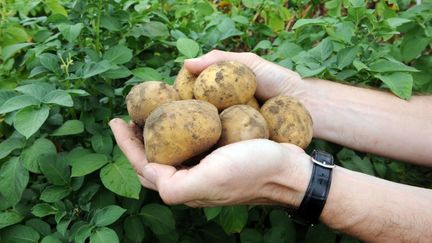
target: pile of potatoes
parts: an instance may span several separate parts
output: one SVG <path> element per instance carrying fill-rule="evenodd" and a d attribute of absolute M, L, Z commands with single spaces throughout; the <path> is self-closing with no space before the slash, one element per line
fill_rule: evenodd
<path fill-rule="evenodd" d="M 277 142 L 295 144 L 303 148 L 308 146 L 312 138 L 312 120 L 310 115 L 300 102 L 293 97 L 283 96 L 274 97 L 266 101 L 261 108 L 254 96 L 257 85 L 256 77 L 252 70 L 240 62 L 227 61 L 210 65 L 197 76 L 182 67 L 173 86 L 159 81 L 148 81 L 134 86 L 126 97 L 127 110 L 132 120 L 139 126 L 143 127 L 143 134 L 146 154 L 148 161 L 177 166 L 193 158 L 218 147 L 244 140 L 260 138 L 273 140 Z"/>

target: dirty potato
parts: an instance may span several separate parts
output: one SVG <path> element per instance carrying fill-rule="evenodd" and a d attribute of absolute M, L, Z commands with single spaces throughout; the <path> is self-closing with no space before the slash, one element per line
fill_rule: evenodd
<path fill-rule="evenodd" d="M 150 113 L 158 106 L 165 103 L 176 100 L 179 100 L 180 98 L 178 94 L 174 88 L 167 84 L 163 82 L 159 81 L 148 81 L 140 84 L 136 85 L 131 89 L 126 98 L 127 109 L 130 117 L 136 124 L 142 127 Z"/>
<path fill-rule="evenodd" d="M 259 111 L 260 110 L 260 106 L 256 98 L 255 97 L 251 97 L 253 98 L 247 102 L 246 105 L 248 105 Z"/>
<path fill-rule="evenodd" d="M 257 84 L 255 74 L 245 65 L 241 63 L 232 61 L 226 61 L 217 63 L 210 66 L 203 70 L 197 78 L 194 87 L 194 96 L 196 99 L 208 101 L 214 105 L 220 110 L 238 104 L 244 104 L 251 100 L 255 92 Z"/>
<path fill-rule="evenodd" d="M 282 96 L 278 96 L 267 100 L 261 108 L 261 113 L 266 120 L 270 131 L 270 139 L 277 142 L 294 144 L 304 149 L 308 146 L 311 141 L 313 134 L 313 122 L 309 113 L 301 103 L 296 99 L 292 97 Z"/>
<path fill-rule="evenodd" d="M 173 86 L 176 91 L 177 91 L 179 95 L 181 100 L 188 99 L 192 99 L 194 95 L 193 93 L 195 81 L 197 77 L 198 76 L 190 72 L 183 66 L 180 70 L 176 78 Z"/>
<path fill-rule="evenodd" d="M 219 138 L 218 146 L 222 146 L 240 141 L 245 140 L 260 138 L 269 138 L 269 130 L 266 121 L 262 115 L 257 110 L 252 107 L 248 105 L 235 105 L 224 110 L 220 115 L 222 126 L 222 134 L 220 140 Z"/>
<path fill-rule="evenodd" d="M 181 100 L 167 103 L 160 106 L 151 113 L 146 122 L 143 133 L 147 159 L 152 162 L 177 166 L 182 162 L 207 150 L 216 144 L 221 134 L 221 124 L 217 108 L 208 102 L 196 100 Z"/>

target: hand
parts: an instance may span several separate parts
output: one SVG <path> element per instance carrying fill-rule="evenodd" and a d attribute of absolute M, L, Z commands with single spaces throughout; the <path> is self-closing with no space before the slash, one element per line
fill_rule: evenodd
<path fill-rule="evenodd" d="M 141 132 L 138 127 L 133 124 L 128 124 L 120 119 L 114 119 L 109 123 L 118 144 L 136 170 L 143 186 L 158 191 L 164 202 L 168 204 L 185 204 L 192 207 L 203 207 L 223 205 L 246 204 L 282 204 L 297 207 L 300 203 L 307 187 L 312 169 L 309 156 L 300 148 L 294 145 L 277 143 L 269 140 L 262 139 L 250 140 L 232 144 L 219 148 L 206 157 L 197 165 L 191 168 L 178 170 L 172 166 L 150 163 L 146 160 Z"/>
<path fill-rule="evenodd" d="M 241 53 L 227 52 L 216 50 L 214 50 L 198 58 L 185 60 L 185 66 L 190 72 L 199 73 L 210 65 L 222 61 L 238 61 L 248 66 L 256 74 L 257 80 L 257 85 L 256 96 L 261 100 L 266 100 L 272 97 L 283 94 L 296 97 L 300 99 L 304 96 L 306 92 L 305 83 L 302 79 L 299 74 L 283 67 L 268 61 L 252 53 Z"/>

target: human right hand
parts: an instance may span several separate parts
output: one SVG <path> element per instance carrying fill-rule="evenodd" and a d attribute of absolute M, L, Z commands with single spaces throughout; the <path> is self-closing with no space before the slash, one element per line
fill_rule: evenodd
<path fill-rule="evenodd" d="M 305 83 L 302 79 L 299 74 L 293 71 L 266 60 L 253 53 L 246 53 L 248 52 L 239 53 L 229 52 L 214 50 L 200 57 L 186 60 L 185 63 L 185 67 L 192 73 L 198 74 L 207 67 L 215 63 L 222 61 L 238 61 L 248 66 L 255 74 L 257 78 L 257 88 L 255 96 L 262 101 L 278 95 L 287 95 L 297 97 L 297 98 L 302 97 L 306 90 L 304 87 Z"/>

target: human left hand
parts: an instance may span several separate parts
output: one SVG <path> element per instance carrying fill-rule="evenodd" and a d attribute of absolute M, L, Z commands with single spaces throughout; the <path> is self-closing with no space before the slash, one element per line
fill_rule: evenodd
<path fill-rule="evenodd" d="M 120 119 L 114 119 L 109 123 L 115 136 L 117 143 L 134 167 L 138 174 L 141 182 L 144 187 L 158 191 L 164 202 L 168 204 L 185 204 L 192 207 L 203 207 L 242 204 L 282 204 L 297 207 L 300 203 L 307 187 L 312 169 L 309 156 L 299 147 L 289 144 L 281 144 L 265 139 L 259 139 L 244 141 L 224 146 L 217 149 L 200 161 L 198 165 L 185 169 L 178 169 L 172 166 L 153 163 L 149 163 L 146 158 L 140 129 L 133 124 L 128 124 Z"/>

